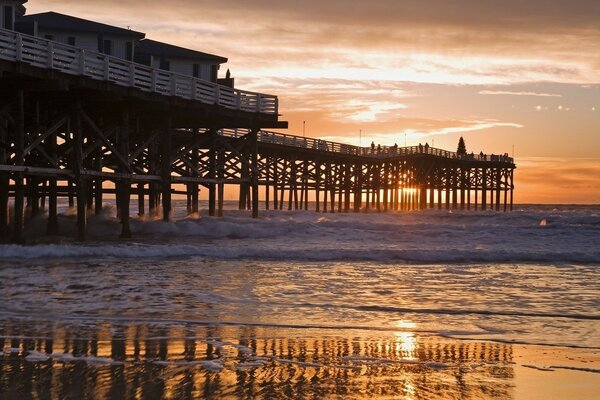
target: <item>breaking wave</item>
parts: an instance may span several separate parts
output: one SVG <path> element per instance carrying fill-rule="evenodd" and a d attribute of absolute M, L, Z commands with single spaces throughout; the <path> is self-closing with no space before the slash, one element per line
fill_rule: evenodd
<path fill-rule="evenodd" d="M 61 230 L 65 236 L 58 240 L 41 237 L 34 246 L 0 245 L 0 260 L 75 258 L 142 258 L 201 257 L 219 259 L 256 259 L 302 261 L 366 261 L 410 263 L 564 263 L 595 264 L 600 263 L 600 206 L 577 207 L 554 207 L 532 206 L 522 208 L 512 213 L 443 211 L 433 210 L 406 213 L 330 214 L 300 211 L 263 211 L 259 219 L 253 220 L 246 211 L 229 211 L 226 218 L 185 218 L 172 222 L 132 220 L 134 240 L 125 242 L 115 241 L 120 226 L 115 218 L 106 216 L 90 218 L 90 242 L 83 244 L 70 242 L 73 220 L 62 221 Z"/>

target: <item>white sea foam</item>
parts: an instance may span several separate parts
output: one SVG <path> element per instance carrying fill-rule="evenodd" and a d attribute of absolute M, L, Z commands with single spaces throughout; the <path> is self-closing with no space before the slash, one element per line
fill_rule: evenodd
<path fill-rule="evenodd" d="M 600 217 L 594 208 L 579 208 L 556 211 L 534 209 L 505 213 L 448 212 L 429 210 L 424 212 L 402 213 L 319 214 L 311 212 L 264 211 L 259 219 L 251 219 L 246 211 L 231 211 L 226 218 L 183 219 L 170 223 L 159 221 L 133 221 L 134 241 L 114 243 L 114 235 L 95 235 L 93 226 L 89 244 L 46 244 L 31 246 L 0 245 L 0 260 L 46 259 L 69 258 L 73 259 L 92 258 L 136 258 L 156 259 L 174 257 L 198 257 L 220 259 L 257 259 L 327 261 L 346 260 L 366 260 L 386 262 L 431 263 L 499 262 L 538 262 L 600 264 Z M 102 230 L 108 232 L 118 231 L 118 224 L 103 217 L 96 220 L 96 225 L 114 224 L 113 228 Z"/>

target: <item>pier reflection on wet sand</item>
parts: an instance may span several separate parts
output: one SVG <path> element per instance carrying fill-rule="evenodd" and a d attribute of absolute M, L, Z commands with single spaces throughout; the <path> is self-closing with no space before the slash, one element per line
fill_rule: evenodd
<path fill-rule="evenodd" d="M 84 398 L 156 398 L 179 399 L 206 398 L 355 398 L 460 399 L 513 398 L 514 365 L 511 345 L 476 341 L 456 341 L 430 336 L 418 336 L 406 330 L 396 332 L 342 331 L 264 327 L 157 326 L 149 324 L 129 324 L 108 323 L 75 326 L 59 324 L 47 327 L 47 335 L 32 332 L 25 323 L 3 324 L 0 346 L 3 350 L 0 367 L 0 398 L 39 398 L 43 399 Z"/>

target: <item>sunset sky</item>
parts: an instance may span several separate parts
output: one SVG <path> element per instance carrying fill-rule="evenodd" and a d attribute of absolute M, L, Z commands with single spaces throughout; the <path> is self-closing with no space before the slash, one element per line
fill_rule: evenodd
<path fill-rule="evenodd" d="M 290 122 L 289 133 L 302 135 L 302 121 L 306 121 L 306 135 L 357 144 L 362 129 L 362 146 L 372 143 L 410 145 L 427 142 L 437 147 L 455 150 L 459 136 L 464 136 L 468 151 L 513 154 L 516 158 L 516 201 L 523 203 L 600 203 L 600 0 L 511 0 L 495 1 L 473 0 L 319 0 L 251 0 L 168 0 L 104 0 L 77 2 L 62 0 L 31 0 L 27 3 L 28 13 L 55 11 L 142 31 L 150 38 L 228 57 L 229 61 L 220 72 L 222 76 L 229 67 L 239 88 L 279 95 L 282 119 Z"/>

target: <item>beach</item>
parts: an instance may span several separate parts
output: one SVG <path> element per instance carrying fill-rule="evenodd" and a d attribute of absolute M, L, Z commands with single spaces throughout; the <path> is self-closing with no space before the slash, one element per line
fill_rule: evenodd
<path fill-rule="evenodd" d="M 237 398 L 588 399 L 600 397 L 600 207 L 581 206 L 522 206 L 512 213 L 481 213 L 431 210 L 407 213 L 329 214 L 310 212 L 263 211 L 257 221 L 248 212 L 229 210 L 222 219 L 176 215 L 175 222 L 133 220 L 134 240 L 118 241 L 111 231 L 119 226 L 110 215 L 90 221 L 91 240 L 84 245 L 67 239 L 47 243 L 43 237 L 31 246 L 0 245 L 0 398 Z"/>

